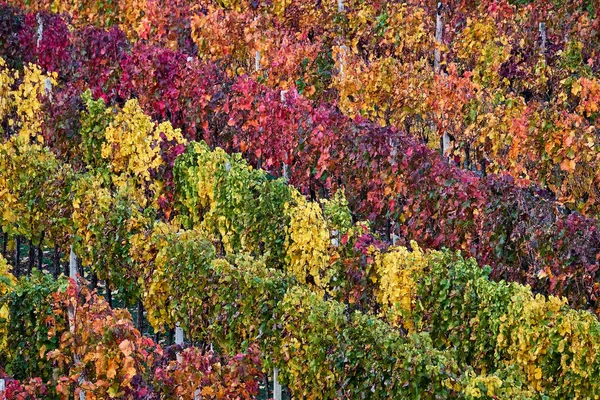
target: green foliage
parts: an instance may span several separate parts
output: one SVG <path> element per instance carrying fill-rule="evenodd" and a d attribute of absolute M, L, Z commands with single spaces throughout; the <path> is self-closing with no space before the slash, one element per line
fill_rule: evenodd
<path fill-rule="evenodd" d="M 130 258 L 131 237 L 142 231 L 156 219 L 156 209 L 142 206 L 135 190 L 135 185 L 131 184 L 112 190 L 107 182 L 107 169 L 96 169 L 83 174 L 79 174 L 73 184 L 73 207 L 72 222 L 76 233 L 74 244 L 76 253 L 81 257 L 83 264 L 87 266 L 102 280 L 108 280 L 112 289 L 120 289 L 126 303 L 132 305 L 139 297 L 138 272 Z"/>
<path fill-rule="evenodd" d="M 219 258 L 213 245 L 195 231 L 166 231 L 158 228 L 149 239 L 156 257 L 147 261 L 145 273 L 145 307 L 149 313 L 148 318 L 155 328 L 161 330 L 166 326 L 173 327 L 179 322 L 192 340 L 210 341 L 232 354 L 247 350 L 249 345 L 259 339 L 266 342 L 273 323 L 272 319 L 275 306 L 285 291 L 287 280 L 281 272 L 266 267 L 265 262 L 246 255 L 239 255 Z"/>
<path fill-rule="evenodd" d="M 22 277 L 17 283 L 13 291 L 0 300 L 9 305 L 10 314 L 7 341 L 7 351 L 0 354 L 0 365 L 4 365 L 6 372 L 20 379 L 39 377 L 45 381 L 51 379 L 56 371 L 51 363 L 44 359 L 45 353 L 59 348 L 61 335 L 68 330 L 66 322 L 60 315 L 56 315 L 53 308 L 52 294 L 58 290 L 65 291 L 69 280 L 61 276 L 56 282 L 50 274 L 42 273 L 36 270 L 30 277 Z"/>
<path fill-rule="evenodd" d="M 595 316 L 586 311 L 577 311 L 569 308 L 564 299 L 533 294 L 530 288 L 515 283 L 493 282 L 488 279 L 489 269 L 481 269 L 473 259 L 465 259 L 456 253 L 435 251 L 426 253 L 426 264 L 415 277 L 418 287 L 414 298 L 417 305 L 413 314 L 416 330 L 427 333 L 431 338 L 434 348 L 451 351 L 456 362 L 465 370 L 461 385 L 468 398 L 537 398 L 593 398 L 600 393 L 600 388 L 591 377 L 600 376 L 600 323 Z"/>
<path fill-rule="evenodd" d="M 248 252 L 255 255 L 264 255 L 268 266 L 281 267 L 285 252 L 285 237 L 283 233 L 289 219 L 284 212 L 285 203 L 290 200 L 290 189 L 283 179 L 270 180 L 264 171 L 252 169 L 238 154 L 228 155 L 220 148 L 212 152 L 204 142 L 190 144 L 183 155 L 178 158 L 173 171 L 176 188 L 176 202 L 179 212 L 179 219 L 184 227 L 202 229 L 211 237 L 220 240 L 226 253 Z"/>
<path fill-rule="evenodd" d="M 101 98 L 94 100 L 89 89 L 81 95 L 87 110 L 80 112 L 81 129 L 80 133 L 82 141 L 81 146 L 83 162 L 91 168 L 108 167 L 108 161 L 102 157 L 102 148 L 105 143 L 105 134 L 106 128 L 110 125 L 114 118 L 114 113 L 111 108 L 107 108 L 103 99 Z"/>
<path fill-rule="evenodd" d="M 417 334 L 407 337 L 376 318 L 356 312 L 349 315 L 345 306 L 335 301 L 324 301 L 306 288 L 296 287 L 287 292 L 281 306 L 282 343 L 277 352 L 280 358 L 279 364 L 282 376 L 295 394 L 307 398 L 319 399 L 338 398 L 362 398 L 366 395 L 372 399 L 454 397 L 453 386 L 458 369 L 450 353 L 434 349 L 427 333 Z"/>
<path fill-rule="evenodd" d="M 323 209 L 324 215 L 328 222 L 331 229 L 336 230 L 340 236 L 345 235 L 352 226 L 352 217 L 345 194 L 345 190 L 338 190 L 334 195 L 331 200 L 321 200 L 324 205 Z"/>
<path fill-rule="evenodd" d="M 269 179 L 265 171 L 254 169 L 241 159 L 241 155 L 235 154 L 217 171 L 215 186 L 216 216 L 219 220 L 224 221 L 227 231 L 231 232 L 231 242 L 234 252 L 240 252 L 249 251 L 254 254 L 263 254 L 267 265 L 271 267 L 280 267 L 285 253 L 285 241 L 284 228 L 289 224 L 289 219 L 284 211 L 284 206 L 291 198 L 290 193 L 291 189 L 283 178 L 275 179 Z"/>
<path fill-rule="evenodd" d="M 419 330 L 424 330 L 429 332 L 436 347 L 451 347 L 457 350 L 456 357 L 462 363 L 489 370 L 494 364 L 495 337 L 498 333 L 500 322 L 498 318 L 505 312 L 510 300 L 510 289 L 505 283 L 491 283 L 486 279 L 490 271 L 480 268 L 473 259 L 466 260 L 459 255 L 449 252 L 430 252 L 428 262 L 417 279 L 418 283 L 416 296 L 418 304 L 415 323 Z"/>

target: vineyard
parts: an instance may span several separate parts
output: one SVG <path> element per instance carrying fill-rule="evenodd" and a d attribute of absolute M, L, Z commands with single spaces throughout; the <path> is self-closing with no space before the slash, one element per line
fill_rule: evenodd
<path fill-rule="evenodd" d="M 593 0 L 415 0 L 411 1 L 313 0 L 0 0 L 0 399 L 140 399 L 600 399 L 600 7 Z"/>

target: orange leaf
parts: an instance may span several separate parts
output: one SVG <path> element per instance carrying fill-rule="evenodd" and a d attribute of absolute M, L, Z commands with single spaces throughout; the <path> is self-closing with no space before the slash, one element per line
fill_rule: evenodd
<path fill-rule="evenodd" d="M 112 359 L 108 361 L 108 368 L 106 374 L 107 378 L 109 379 L 113 379 L 116 375 L 118 367 L 117 363 L 113 360 Z"/>
<path fill-rule="evenodd" d="M 130 341 L 126 339 L 119 344 L 119 347 L 123 353 L 126 357 L 130 355 L 132 352 L 133 351 L 131 342 Z"/>
<path fill-rule="evenodd" d="M 565 159 L 560 163 L 561 170 L 571 173 L 575 170 L 576 162 L 575 160 L 569 160 Z"/>

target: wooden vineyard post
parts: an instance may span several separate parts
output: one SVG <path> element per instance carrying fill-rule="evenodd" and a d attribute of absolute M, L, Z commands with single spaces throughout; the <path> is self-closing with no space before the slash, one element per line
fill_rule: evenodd
<path fill-rule="evenodd" d="M 288 158 L 288 154 L 286 152 L 286 158 L 283 163 L 282 174 L 286 182 L 289 181 L 289 167 L 287 163 Z M 280 92 L 280 96 L 281 102 L 285 104 L 286 103 L 285 96 L 288 91 L 289 90 L 281 90 Z"/>
<path fill-rule="evenodd" d="M 392 233 L 391 236 L 392 245 L 395 246 L 396 244 L 396 243 L 400 237 L 394 233 Z"/>
<path fill-rule="evenodd" d="M 339 38 L 341 44 L 340 47 L 340 52 L 337 57 L 338 65 L 338 72 L 341 78 L 345 77 L 344 76 L 345 68 L 345 63 L 347 48 L 344 42 L 343 33 Z M 337 0 L 337 10 L 340 14 L 344 12 L 345 8 L 343 0 Z"/>
<path fill-rule="evenodd" d="M 289 164 L 285 163 L 283 165 L 283 176 L 287 183 L 288 180 L 289 182 L 289 170 L 288 165 Z"/>
<path fill-rule="evenodd" d="M 44 81 L 44 86 L 47 97 L 48 95 L 49 100 L 52 104 L 53 101 L 52 90 L 52 85 L 51 81 L 49 77 L 46 77 Z"/>
<path fill-rule="evenodd" d="M 339 247 L 339 233 L 337 230 L 333 230 L 331 236 L 331 242 L 334 247 Z"/>
<path fill-rule="evenodd" d="M 276 400 L 282 400 L 282 387 L 278 380 L 279 370 L 278 368 L 274 368 L 273 375 L 273 399 Z"/>
<path fill-rule="evenodd" d="M 179 323 L 176 323 L 175 334 L 175 344 L 178 346 L 183 346 L 184 342 L 184 333 L 182 328 L 181 328 Z M 194 395 L 194 400 L 198 400 L 202 399 L 201 392 L 199 388 L 195 390 Z M 176 358 L 178 363 L 180 363 L 184 360 L 182 360 L 181 352 L 179 350 L 176 354 Z"/>
<path fill-rule="evenodd" d="M 77 280 L 77 275 L 78 271 L 77 264 L 77 258 L 73 250 L 73 246 L 71 244 L 69 263 L 69 276 L 75 280 L 76 290 L 78 285 Z M 69 325 L 69 329 L 74 338 L 76 333 L 75 331 L 76 315 L 76 306 L 69 306 L 68 311 Z M 78 356 L 76 352 L 76 346 L 74 346 L 73 352 L 74 364 L 78 364 L 80 361 Z M 79 400 L 85 400 L 86 398 L 85 392 L 80 388 L 79 393 Z M 83 383 L 84 377 L 83 372 L 78 379 L 79 386 Z M 77 299 L 76 297 L 74 304 L 77 305 Z"/>
<path fill-rule="evenodd" d="M 278 380 L 279 373 L 279 369 L 277 367 L 273 367 L 273 399 L 276 400 L 282 400 L 282 387 Z M 273 313 L 273 317 L 275 320 L 275 313 Z M 267 396 L 268 394 L 268 385 L 267 387 Z"/>
<path fill-rule="evenodd" d="M 261 68 L 261 55 L 260 50 L 255 50 L 254 65 L 255 72 L 258 73 Z M 254 22 L 256 22 L 256 18 L 255 17 Z"/>
<path fill-rule="evenodd" d="M 345 70 L 345 60 L 346 56 L 347 48 L 345 44 L 344 44 L 340 46 L 341 52 L 340 56 L 339 57 L 339 73 L 341 78 L 345 77 L 344 76 Z"/>
<path fill-rule="evenodd" d="M 273 374 L 273 396 L 274 400 L 282 400 L 282 388 L 278 380 L 279 369 L 274 367 Z M 283 168 L 283 176 L 286 181 L 290 180 L 289 179 L 288 174 L 288 166 L 284 161 Z M 287 90 L 281 90 L 280 94 L 282 103 L 285 103 L 285 95 L 287 92 Z"/>
<path fill-rule="evenodd" d="M 435 38 L 434 61 L 434 74 L 437 75 L 441 73 L 441 52 L 440 48 L 443 40 L 443 22 L 442 18 L 443 2 L 438 2 L 436 10 L 436 25 Z M 450 138 L 446 131 L 444 131 L 440 140 L 440 147 L 442 155 L 445 157 L 450 147 Z"/>
<path fill-rule="evenodd" d="M 39 48 L 41 41 L 43 37 L 43 29 L 44 31 L 42 16 L 41 18 L 41 13 L 38 12 L 37 16 L 36 20 L 37 19 L 38 24 L 37 35 L 36 47 L 38 47 Z"/>
<path fill-rule="evenodd" d="M 539 28 L 541 39 L 541 54 L 545 56 L 547 44 L 547 40 L 546 23 L 544 22 L 540 22 L 539 24 Z"/>
<path fill-rule="evenodd" d="M 184 334 L 183 330 L 180 326 L 178 322 L 176 325 L 175 332 L 175 344 L 179 346 L 182 346 L 184 342 Z M 180 352 L 177 352 L 177 360 L 178 362 L 182 362 L 182 358 L 181 357 Z"/>
<path fill-rule="evenodd" d="M 436 23 L 435 42 L 436 46 L 434 50 L 434 71 L 437 75 L 440 71 L 441 65 L 441 55 L 439 47 L 442 41 L 443 28 L 442 15 L 443 3 L 439 2 L 436 9 Z"/>

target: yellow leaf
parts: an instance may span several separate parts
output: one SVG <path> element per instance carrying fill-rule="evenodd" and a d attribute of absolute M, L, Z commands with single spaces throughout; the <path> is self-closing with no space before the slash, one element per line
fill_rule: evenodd
<path fill-rule="evenodd" d="M 571 88 L 571 93 L 576 96 L 581 92 L 582 88 L 581 82 L 577 81 L 575 82 L 574 82 Z"/>

